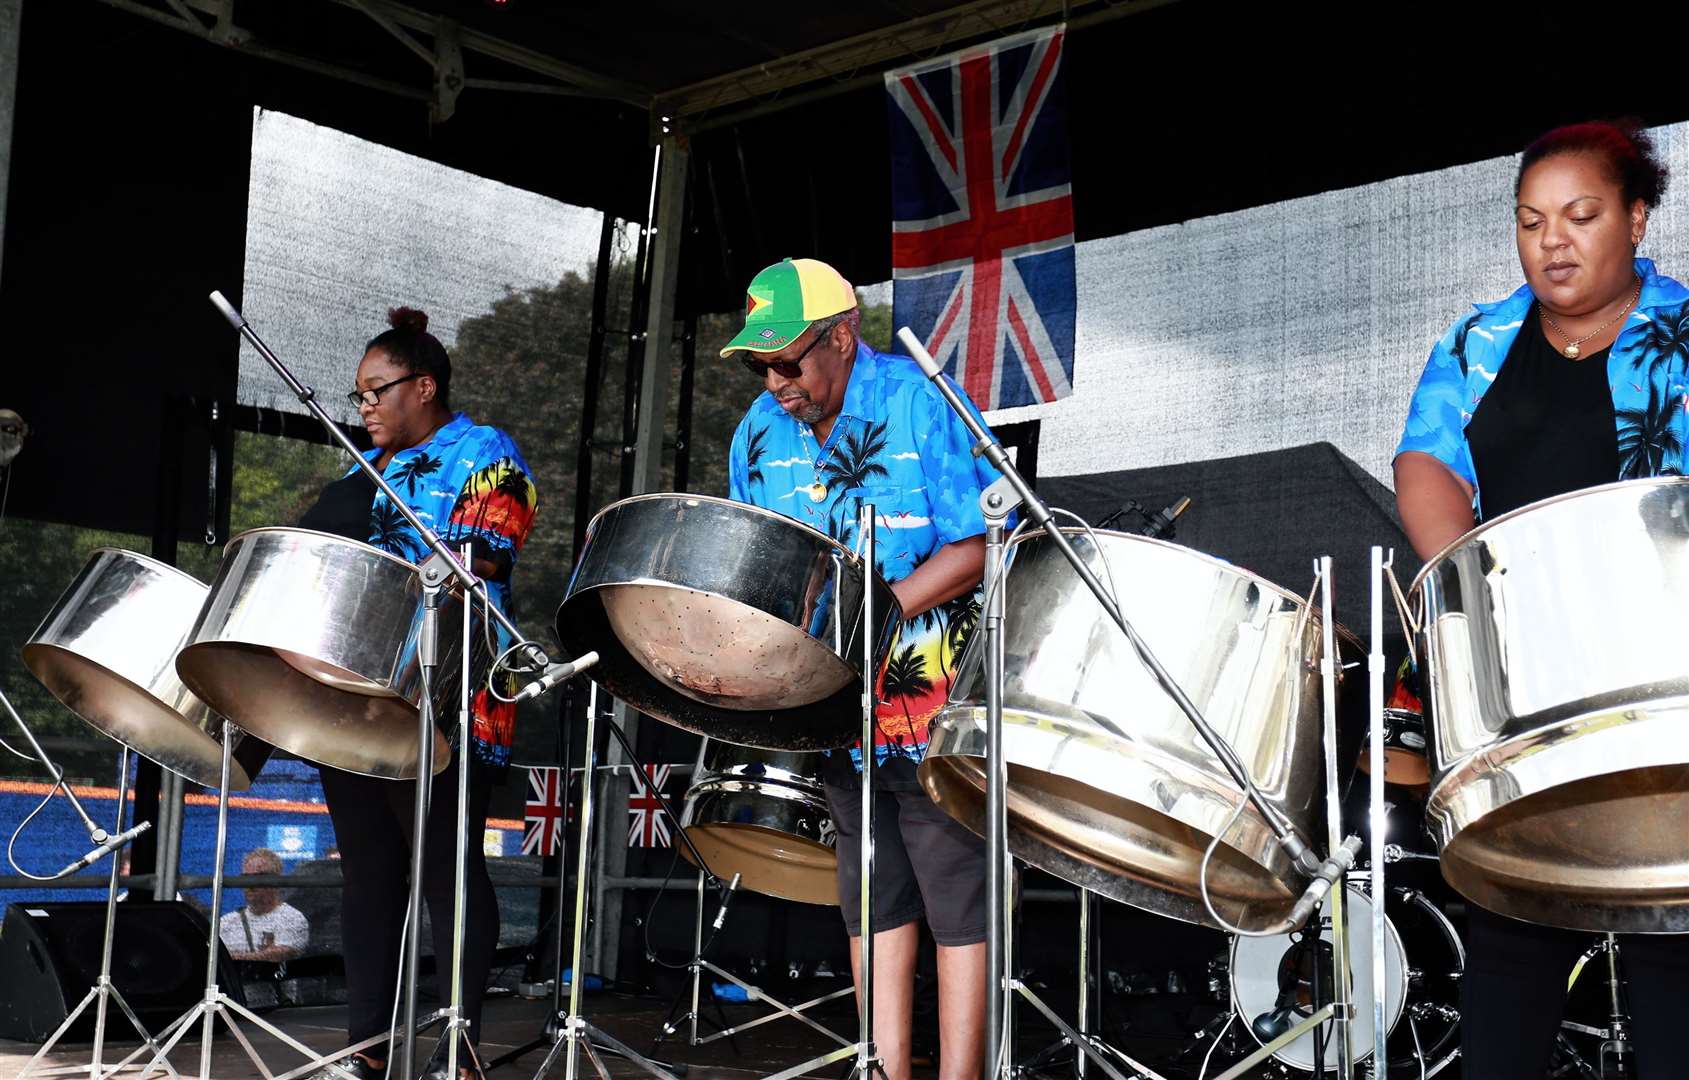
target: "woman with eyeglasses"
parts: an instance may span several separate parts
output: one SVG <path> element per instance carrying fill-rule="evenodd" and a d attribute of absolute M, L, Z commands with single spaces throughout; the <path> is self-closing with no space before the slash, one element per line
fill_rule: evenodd
<path fill-rule="evenodd" d="M 401 307 L 388 312 L 390 328 L 369 341 L 356 371 L 356 389 L 349 394 L 375 446 L 365 454 L 418 517 L 454 549 L 471 543 L 474 572 L 486 582 L 493 603 L 508 611 L 512 566 L 533 522 L 537 501 L 527 465 L 510 436 L 450 408 L 451 360 L 421 311 Z M 340 850 L 343 878 L 342 925 L 348 992 L 348 1035 L 352 1045 L 390 1030 L 400 955 L 400 935 L 408 900 L 413 782 L 373 778 L 322 766 L 322 785 Z M 516 707 L 496 700 L 482 687 L 472 699 L 472 741 L 432 783 L 423 880 L 437 958 L 452 955 L 457 768 L 470 768 L 468 836 L 482 836 L 490 793 L 509 761 Z M 365 542 L 414 562 L 427 558 L 428 547 L 361 469 L 354 468 L 325 488 L 299 525 Z M 499 932 L 498 908 L 480 843 L 470 843 L 468 858 L 462 999 L 472 1041 L 479 1036 L 485 986 Z M 385 1076 L 387 1042 L 338 1062 L 338 1067 L 360 1078 Z M 443 1039 L 422 1074 L 428 1080 L 447 1080 Z M 449 1000 L 448 963 L 439 964 L 440 1000 Z"/>

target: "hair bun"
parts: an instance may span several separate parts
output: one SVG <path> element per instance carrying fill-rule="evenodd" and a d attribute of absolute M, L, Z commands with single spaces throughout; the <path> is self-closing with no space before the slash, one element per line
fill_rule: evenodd
<path fill-rule="evenodd" d="M 429 319 L 427 313 L 421 310 L 408 307 L 389 308 L 388 315 L 388 323 L 393 329 L 416 333 L 426 333 Z"/>

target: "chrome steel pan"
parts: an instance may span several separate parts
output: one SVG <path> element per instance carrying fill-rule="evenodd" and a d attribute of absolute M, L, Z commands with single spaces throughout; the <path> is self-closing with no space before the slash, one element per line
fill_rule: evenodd
<path fill-rule="evenodd" d="M 1439 845 L 1444 876 L 1465 896 L 1488 909 L 1530 921 L 1592 931 L 1689 932 L 1689 479 L 1662 478 L 1607 485 L 1546 500 L 1501 516 L 1464 536 L 1427 564 L 1413 584 L 1410 599 L 1420 621 L 1430 694 L 1428 828 Z"/>
<path fill-rule="evenodd" d="M 152 761 L 196 783 L 214 788 L 220 784 L 221 746 L 215 734 L 220 723 L 209 707 L 180 681 L 174 663 L 206 596 L 208 587 L 183 572 L 148 557 L 114 548 L 97 549 L 22 649 L 24 663 L 59 701 L 95 728 Z M 246 790 L 251 782 L 239 762 L 231 762 L 231 790 Z"/>
<path fill-rule="evenodd" d="M 295 528 L 263 528 L 238 534 L 229 543 L 197 624 L 176 665 L 186 685 L 252 734 L 313 762 L 376 777 L 407 778 L 416 775 L 417 708 L 422 692 L 418 647 L 422 626 L 422 586 L 414 565 L 376 548 L 337 536 Z M 436 773 L 449 765 L 450 750 L 439 729 L 457 725 L 461 647 L 461 609 L 454 593 L 443 598 L 439 619 L 439 667 L 433 694 L 437 719 L 434 759 Z M 477 670 L 484 668 L 486 647 L 477 615 L 474 638 Z"/>
<path fill-rule="evenodd" d="M 1006 690 L 1002 739 L 1008 764 L 1009 845 L 1015 856 L 1096 892 L 1143 909 L 1196 923 L 1211 924 L 1198 893 L 1198 868 L 1205 848 L 1245 796 L 1135 655 L 1130 645 L 1048 539 L 1035 533 L 1014 544 L 1006 588 Z M 1229 742 L 1267 798 L 1308 842 L 1323 835 L 1322 697 L 1318 675 L 1322 628 L 1301 599 L 1246 571 L 1171 543 L 1111 532 L 1097 533 L 1107 564 L 1082 530 L 1069 530 L 1073 542 L 1106 585 L 1112 576 L 1123 611 L 1214 728 Z M 986 737 L 981 632 L 962 659 L 950 703 L 937 718 L 919 776 L 936 802 L 960 821 L 983 834 Z M 1215 907 L 1230 923 L 1252 929 L 1270 927 L 1287 915 L 1303 885 L 1254 807 L 1248 805 L 1217 851 L 1207 879 Z M 1126 737 L 1111 734 L 1097 718 L 1112 722 Z"/>
<path fill-rule="evenodd" d="M 848 745 L 861 735 L 863 567 L 859 558 L 828 537 L 779 514 L 723 499 L 685 494 L 653 494 L 622 500 L 603 509 L 588 526 L 587 540 L 556 621 L 557 636 L 572 656 L 596 649 L 601 658 L 592 676 L 619 699 L 670 724 L 728 742 L 775 749 L 813 750 Z M 870 575 L 875 591 L 877 657 L 882 658 L 901 615 L 890 589 L 877 575 Z"/>
<path fill-rule="evenodd" d="M 724 880 L 740 873 L 742 887 L 765 895 L 812 904 L 837 905 L 837 861 L 834 849 L 835 835 L 820 776 L 821 754 L 757 749 L 705 739 L 684 805 L 682 825 L 713 873 Z M 678 849 L 691 862 L 691 851 L 681 844 Z"/>

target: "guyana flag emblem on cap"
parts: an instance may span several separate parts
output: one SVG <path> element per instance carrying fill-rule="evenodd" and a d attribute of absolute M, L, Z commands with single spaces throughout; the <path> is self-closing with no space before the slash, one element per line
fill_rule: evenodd
<path fill-rule="evenodd" d="M 739 350 L 769 353 L 781 350 L 798 338 L 814 321 L 851 310 L 857 306 L 854 290 L 847 280 L 828 264 L 812 259 L 786 259 L 759 272 L 747 288 L 745 326 L 720 353 L 724 358 Z"/>

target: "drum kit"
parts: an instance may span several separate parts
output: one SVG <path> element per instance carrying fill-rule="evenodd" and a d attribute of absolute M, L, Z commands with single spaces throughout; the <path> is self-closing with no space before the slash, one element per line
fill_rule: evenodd
<path fill-rule="evenodd" d="M 1446 881 L 1466 899 L 1519 919 L 1594 932 L 1689 932 L 1689 878 L 1681 823 L 1689 812 L 1689 625 L 1689 479 L 1636 480 L 1551 499 L 1486 523 L 1431 560 L 1399 599 L 1428 692 L 1426 714 L 1384 709 L 1381 636 L 1388 561 L 1373 548 L 1371 652 L 1332 619 L 1330 559 L 1318 565 L 1319 605 L 1228 563 L 1160 539 L 1057 525 L 986 430 L 975 426 L 980 451 L 1004 476 L 980 498 L 988 525 L 984 617 L 958 666 L 952 697 L 935 718 L 919 781 L 941 809 L 988 839 L 988 1071 L 1008 1078 L 1013 993 L 1027 998 L 1099 1071 L 1117 1080 L 1159 1075 L 1059 1017 L 1014 975 L 1010 875 L 1015 858 L 1095 895 L 1158 915 L 1226 930 L 1230 1010 L 1261 1046 L 1216 1078 L 1240 1077 L 1270 1058 L 1293 1072 L 1441 1072 L 1457 1056 L 1461 938 L 1438 904 L 1419 890 L 1386 886 L 1385 783 L 1424 792 L 1424 818 Z M 709 877 L 798 902 L 834 903 L 836 868 L 817 752 L 873 737 L 874 693 L 902 614 L 874 567 L 874 507 L 861 506 L 856 550 L 774 512 L 707 496 L 663 493 L 618 501 L 595 516 L 554 626 L 574 664 L 552 669 L 552 681 L 598 661 L 593 681 L 630 706 L 705 738 L 680 822 Z M 442 544 L 421 568 L 352 541 L 280 527 L 235 536 L 210 587 L 133 552 L 97 551 L 25 648 L 26 664 L 65 705 L 127 748 L 220 792 L 218 882 L 227 794 L 248 781 L 230 755 L 240 730 L 322 764 L 397 779 L 443 769 L 451 744 L 433 720 L 497 666 L 473 620 L 486 613 L 527 646 Z M 1353 870 L 1362 842 L 1341 836 L 1335 706 L 1339 680 L 1364 660 L 1369 678 L 1370 857 Z M 861 935 L 860 1039 L 776 1075 L 781 1079 L 848 1059 L 862 1075 L 880 1070 L 873 1032 L 873 933 Z M 578 1052 L 606 1048 L 670 1075 L 585 1020 L 576 979 L 545 1073 L 565 1050 L 572 1080 Z M 862 922 L 872 926 L 872 755 L 864 755 Z M 581 971 L 590 845 L 578 845 L 573 970 Z M 218 993 L 210 964 L 204 1023 L 229 1010 L 287 1037 Z M 230 308 L 225 312 L 315 412 L 314 401 Z M 460 640 L 444 645 L 433 627 L 444 610 L 464 624 Z M 191 1026 L 192 1013 L 167 1029 L 155 1064 Z M 590 829 L 594 785 L 583 783 L 580 822 Z M 906 330 L 900 337 L 930 374 L 937 369 Z"/>

